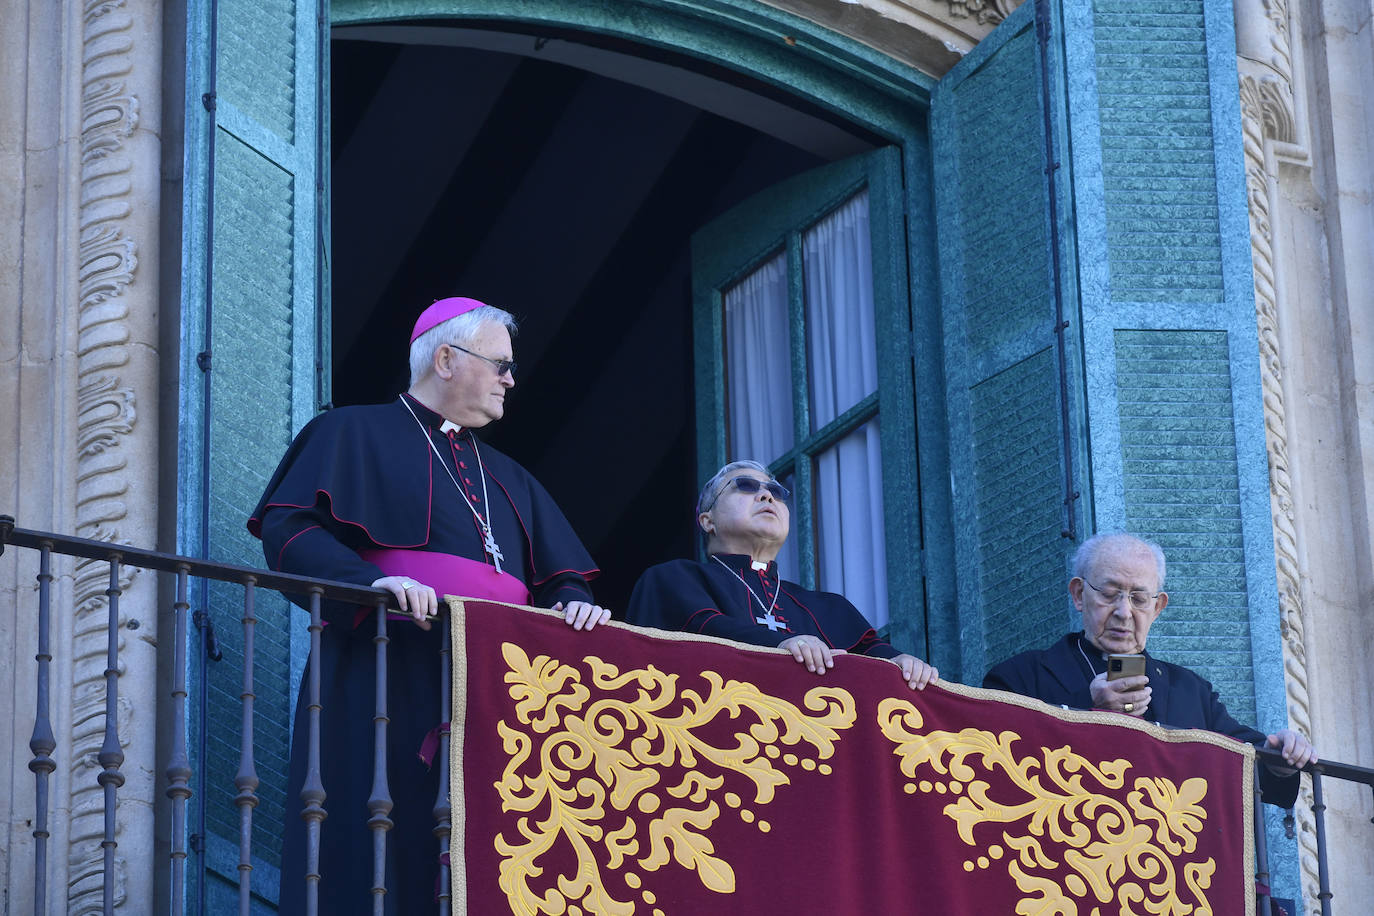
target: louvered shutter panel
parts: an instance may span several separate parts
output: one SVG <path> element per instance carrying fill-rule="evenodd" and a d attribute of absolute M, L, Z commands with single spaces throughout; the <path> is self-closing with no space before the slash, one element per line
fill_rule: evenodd
<path fill-rule="evenodd" d="M 1055 306 L 1041 55 L 1035 35 L 1034 2 L 1026 2 L 941 80 L 932 97 L 932 124 L 945 361 L 962 678 L 976 684 L 987 667 L 1023 649 L 1046 645 L 1066 631 L 1064 576 L 1068 518 L 1060 369 Z"/>
<path fill-rule="evenodd" d="M 1099 528 L 1137 530 L 1162 544 L 1168 558 L 1169 606 L 1151 632 L 1150 650 L 1161 657 L 1191 667 L 1213 682 L 1236 718 L 1253 723 L 1264 706 L 1282 716 L 1283 698 L 1272 537 L 1242 156 L 1232 14 L 1229 8 L 1196 0 L 1072 0 L 1070 14 L 1080 38 L 1068 44 L 1069 70 L 1096 76 L 1074 82 L 1071 99 L 1075 180 L 1094 508 Z M 1267 660 L 1275 677 L 1256 677 Z"/>
<path fill-rule="evenodd" d="M 180 550 L 224 562 L 262 566 L 261 545 L 243 526 L 292 436 L 322 402 L 319 329 L 325 326 L 317 276 L 320 262 L 320 13 L 314 0 L 220 0 L 192 5 L 188 11 L 187 159 L 185 239 Z M 255 677 L 255 759 L 259 802 L 253 814 L 254 891 L 270 902 L 276 899 L 283 824 L 302 807 L 287 791 L 286 776 L 296 681 L 299 677 L 304 626 L 281 597 L 261 590 L 256 594 Z M 239 756 L 243 654 L 241 588 L 211 587 L 210 608 L 223 660 L 192 660 L 209 680 L 204 747 L 193 765 L 204 774 L 206 884 L 187 893 L 204 893 L 210 913 L 237 906 L 239 814 L 234 801 Z M 193 701 L 193 739 L 200 724 Z M 203 386 L 208 365 L 209 401 Z M 196 353 L 209 355 L 197 366 Z"/>

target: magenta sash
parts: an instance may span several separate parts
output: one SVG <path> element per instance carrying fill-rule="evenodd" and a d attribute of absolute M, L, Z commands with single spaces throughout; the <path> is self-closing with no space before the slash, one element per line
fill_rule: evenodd
<path fill-rule="evenodd" d="M 478 598 L 525 605 L 530 605 L 531 595 L 525 583 L 509 573 L 498 573 L 491 565 L 450 554 L 406 549 L 369 549 L 357 551 L 361 558 L 374 564 L 386 575 L 408 577 L 433 588 L 441 601 L 445 595 Z M 400 619 L 410 619 L 406 616 L 391 612 L 391 616 Z M 368 613 L 365 608 L 355 625 Z"/>

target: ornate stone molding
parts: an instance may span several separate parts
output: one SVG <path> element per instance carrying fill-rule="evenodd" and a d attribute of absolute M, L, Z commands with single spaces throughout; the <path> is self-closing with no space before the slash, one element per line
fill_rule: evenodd
<path fill-rule="evenodd" d="M 137 419 L 135 392 L 121 377 L 130 363 L 130 306 L 124 295 L 137 270 L 136 242 L 127 235 L 127 220 L 133 208 L 133 163 L 123 148 L 138 124 L 138 104 L 126 81 L 134 66 L 134 19 L 124 0 L 83 0 L 82 41 L 77 333 L 77 470 L 76 523 L 79 536 L 117 543 L 129 543 L 120 527 L 128 515 L 129 465 L 125 440 L 133 433 Z M 73 762 L 67 899 L 69 913 L 99 912 L 102 901 L 103 792 L 96 779 L 102 769 L 96 759 L 104 739 L 108 566 L 102 562 L 82 562 L 77 568 L 74 582 L 73 673 L 71 752 Z M 115 906 L 127 903 L 129 853 L 120 847 L 115 861 Z M 118 719 L 121 746 L 127 747 L 133 732 L 129 699 L 121 697 Z M 127 570 L 119 583 L 127 591 L 135 576 Z M 117 839 L 124 824 L 116 823 Z"/>
<path fill-rule="evenodd" d="M 936 78 L 942 76 L 1025 0 L 761 0 L 769 5 L 788 11 L 854 39 Z"/>
<path fill-rule="evenodd" d="M 995 26 L 1008 17 L 1020 4 L 1020 0 L 948 0 L 950 18 L 974 18 L 980 25 Z"/>
<path fill-rule="evenodd" d="M 1280 340 L 1281 294 L 1276 277 L 1273 223 L 1280 162 L 1310 169 L 1307 152 L 1299 137 L 1294 95 L 1290 17 L 1287 0 L 1263 0 L 1263 23 L 1252 20 L 1262 14 L 1259 4 L 1237 5 L 1238 34 L 1254 36 L 1260 46 L 1240 47 L 1240 95 L 1246 179 L 1249 208 L 1257 326 L 1259 341 L 1281 630 L 1284 649 L 1285 681 L 1290 725 L 1306 734 L 1313 734 L 1298 529 L 1296 524 L 1288 444 L 1289 437 Z M 1317 889 L 1317 854 L 1310 787 L 1305 783 L 1294 813 L 1299 823 L 1299 860 L 1305 901 L 1315 901 Z"/>

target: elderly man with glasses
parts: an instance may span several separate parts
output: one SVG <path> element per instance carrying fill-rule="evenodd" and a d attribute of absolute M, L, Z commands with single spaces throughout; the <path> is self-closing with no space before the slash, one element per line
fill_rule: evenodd
<path fill-rule="evenodd" d="M 1305 737 L 1287 728 L 1267 736 L 1232 719 L 1210 683 L 1189 669 L 1151 657 L 1145 651 L 1150 628 L 1168 604 L 1168 595 L 1163 589 L 1166 565 L 1160 546 L 1127 533 L 1103 533 L 1087 539 L 1075 554 L 1068 591 L 1084 625 L 1083 631 L 1071 633 L 1047 649 L 1022 653 L 995 666 L 984 678 L 983 687 L 1014 692 L 1068 708 L 1112 711 L 1171 727 L 1207 729 L 1259 746 L 1277 748 L 1294 769 L 1316 760 L 1315 750 Z M 1291 808 L 1299 787 L 1293 770 L 1264 770 L 1261 781 L 1266 802 Z M 1111 655 L 1144 655 L 1144 674 L 1108 679 L 1108 664 Z"/>
<path fill-rule="evenodd" d="M 708 553 L 707 561 L 675 560 L 649 568 L 636 584 L 627 613 L 627 622 L 668 630 L 693 632 L 756 645 L 782 647 L 811 672 L 821 675 L 834 666 L 834 657 L 844 651 L 887 659 L 896 664 L 909 687 L 920 690 L 938 677 L 938 670 L 913 655 L 902 653 L 880 638 L 855 606 L 840 595 L 809 590 L 779 577 L 775 560 L 789 533 L 788 491 L 759 462 L 745 460 L 729 463 L 705 484 L 697 503 L 696 520 Z"/>
<path fill-rule="evenodd" d="M 445 593 L 554 608 L 574 630 L 591 630 L 610 616 L 595 604 L 588 583 L 597 567 L 550 496 L 524 468 L 473 435 L 504 415 L 506 394 L 515 385 L 511 314 L 473 299 L 450 298 L 437 301 L 419 316 L 411 336 L 409 390 L 390 403 L 336 408 L 308 423 L 287 451 L 247 527 L 262 540 L 268 566 L 276 570 L 386 588 L 408 616 L 388 630 L 389 778 L 394 804 L 388 850 L 386 912 L 433 911 L 440 848 L 433 830 L 440 767 L 428 767 L 440 723 L 442 630 L 431 627 Z M 372 609 L 326 605 L 319 675 L 323 692 L 321 771 L 330 817 L 322 829 L 319 912 L 348 914 L 371 906 L 371 854 L 373 839 L 366 825 L 372 785 L 376 655 Z M 288 815 L 282 869 L 281 912 L 304 912 L 305 834 L 300 817 Z M 296 799 L 307 772 L 306 704 L 298 700 L 288 799 Z"/>

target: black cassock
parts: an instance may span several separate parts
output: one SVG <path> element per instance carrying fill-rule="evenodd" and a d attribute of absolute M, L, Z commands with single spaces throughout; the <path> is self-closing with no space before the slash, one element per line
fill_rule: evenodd
<path fill-rule="evenodd" d="M 626 613 L 629 624 L 703 634 L 761 646 L 775 646 L 795 635 L 816 635 L 831 647 L 882 658 L 893 658 L 901 653 L 878 636 L 867 620 L 845 597 L 833 593 L 812 591 L 778 577 L 775 561 L 757 570 L 747 555 L 715 554 L 703 562 L 682 559 L 660 564 L 647 570 L 637 582 Z"/>
<path fill-rule="evenodd" d="M 1099 673 L 1094 658 L 1105 672 L 1108 659 L 1079 632 L 1070 633 L 1047 649 L 1023 652 L 994 666 L 984 677 L 982 687 L 1016 693 L 1068 708 L 1094 709 L 1090 684 Z M 1190 669 L 1145 655 L 1152 697 L 1144 719 L 1173 728 L 1201 728 L 1259 746 L 1265 745 L 1266 735 L 1237 721 L 1230 715 L 1212 684 Z M 1263 801 L 1291 809 L 1299 788 L 1299 774 L 1284 776 L 1275 774 L 1266 766 L 1258 767 Z"/>
<path fill-rule="evenodd" d="M 313 419 L 292 442 L 247 527 L 262 539 L 267 564 L 275 570 L 368 585 L 385 574 L 357 552 L 381 548 L 413 549 L 490 562 L 473 508 L 488 519 L 503 556 L 501 569 L 527 585 L 534 606 L 593 599 L 588 583 L 598 570 L 549 493 L 515 461 L 474 439 L 469 430 L 442 431 L 443 418 L 407 395 L 388 404 L 338 408 Z M 352 605 L 325 603 L 320 672 L 322 697 L 321 772 L 328 814 L 321 831 L 320 913 L 371 912 L 372 840 L 366 804 L 372 790 L 375 693 L 375 617 Z M 442 626 L 423 631 L 412 622 L 392 619 L 388 626 L 388 774 L 394 826 L 387 834 L 387 913 L 434 912 L 439 844 L 433 833 L 441 760 L 428 767 L 417 755 L 426 737 L 441 723 Z M 307 671 L 297 703 L 291 754 L 280 912 L 304 910 L 305 828 L 298 816 L 308 754 Z"/>

